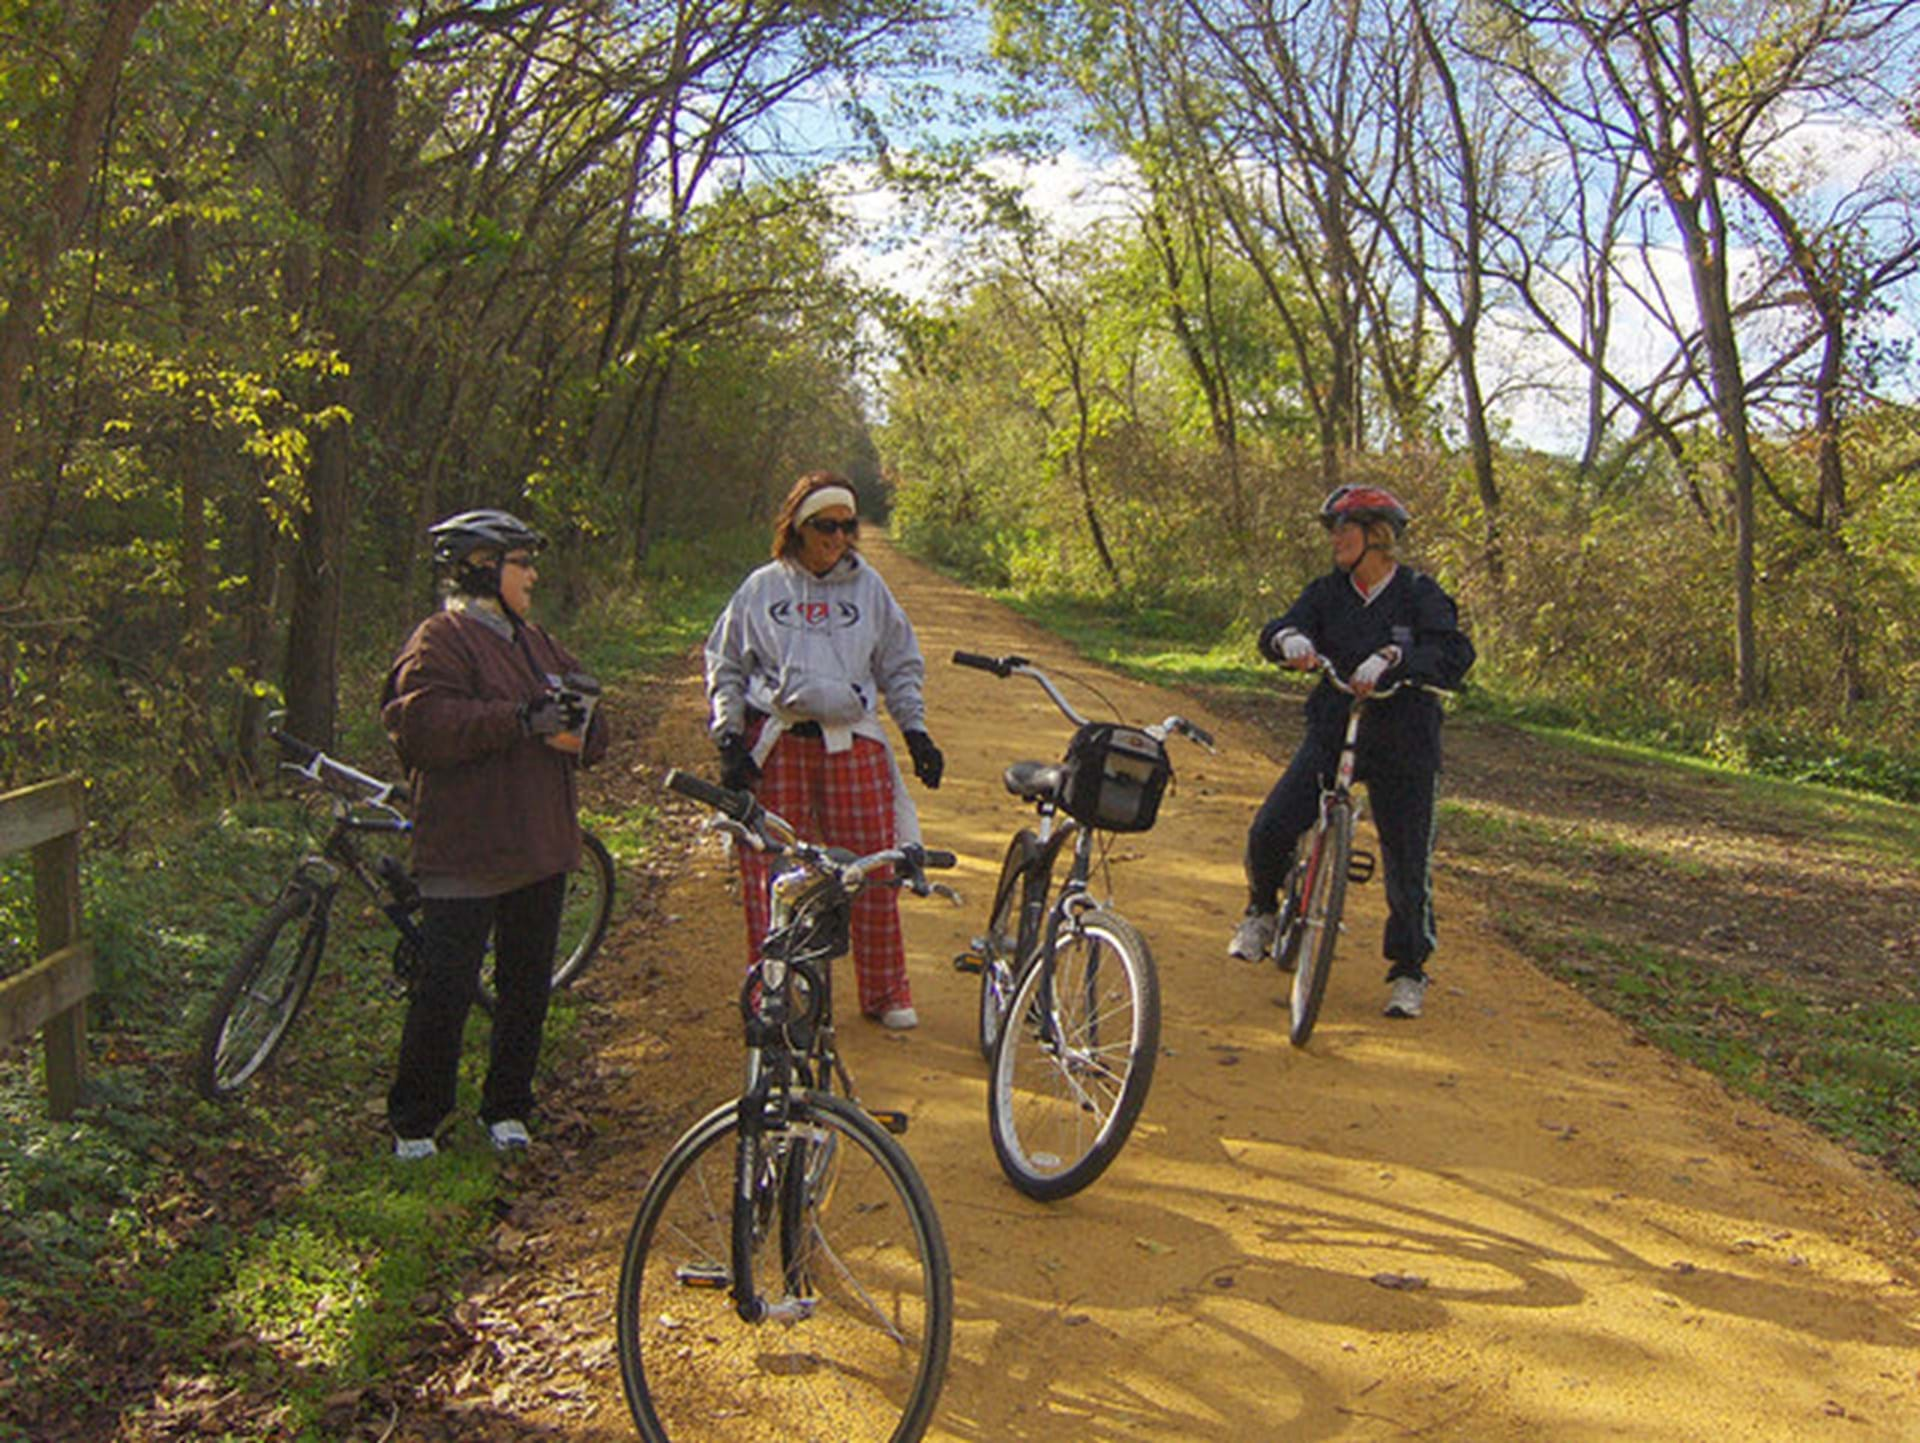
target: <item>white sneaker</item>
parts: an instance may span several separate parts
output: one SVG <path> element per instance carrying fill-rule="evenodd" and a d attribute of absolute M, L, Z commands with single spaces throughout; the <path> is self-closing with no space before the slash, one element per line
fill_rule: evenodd
<path fill-rule="evenodd" d="M 910 1030 L 918 1026 L 917 1011 L 912 1006 L 890 1008 L 879 1015 L 879 1020 L 884 1027 L 898 1031 Z"/>
<path fill-rule="evenodd" d="M 402 1161 L 419 1161 L 435 1156 L 438 1150 L 435 1139 L 431 1136 L 420 1138 L 395 1138 L 393 1154 L 396 1159 Z"/>
<path fill-rule="evenodd" d="M 1240 921 L 1228 948 L 1228 955 L 1245 961 L 1259 961 L 1268 955 L 1275 939 L 1277 920 L 1275 913 L 1249 909 Z"/>
<path fill-rule="evenodd" d="M 524 1122 L 518 1119 L 509 1118 L 490 1123 L 487 1128 L 492 1145 L 496 1152 L 507 1152 L 523 1150 L 530 1145 L 530 1135 Z"/>
<path fill-rule="evenodd" d="M 1401 976 L 1392 981 L 1389 999 L 1384 1009 L 1384 1015 L 1390 1018 L 1412 1019 L 1421 1016 L 1427 981 L 1424 977 Z"/>

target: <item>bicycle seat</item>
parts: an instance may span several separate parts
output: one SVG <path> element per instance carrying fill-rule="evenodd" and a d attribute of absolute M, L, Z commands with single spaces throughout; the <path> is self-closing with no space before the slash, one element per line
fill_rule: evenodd
<path fill-rule="evenodd" d="M 1007 767 L 1002 777 L 1009 792 L 1026 801 L 1037 801 L 1047 798 L 1058 798 L 1065 781 L 1065 768 L 1062 764 L 1031 761 L 1020 761 Z"/>

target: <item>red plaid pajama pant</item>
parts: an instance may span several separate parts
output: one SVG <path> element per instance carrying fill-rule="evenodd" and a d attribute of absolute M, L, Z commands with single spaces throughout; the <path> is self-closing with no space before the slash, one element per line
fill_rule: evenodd
<path fill-rule="evenodd" d="M 767 756 L 756 794 L 762 804 L 791 823 L 804 839 L 866 855 L 896 845 L 893 768 L 886 747 L 872 738 L 855 736 L 851 750 L 829 754 L 823 739 L 783 733 Z M 892 1008 L 912 1006 L 895 890 L 876 886 L 855 897 L 851 913 L 851 942 L 862 1012 L 873 1017 Z M 769 917 L 768 885 L 772 868 L 766 855 L 744 847 L 739 849 L 748 936 L 749 965 L 758 960 L 758 947 Z"/>

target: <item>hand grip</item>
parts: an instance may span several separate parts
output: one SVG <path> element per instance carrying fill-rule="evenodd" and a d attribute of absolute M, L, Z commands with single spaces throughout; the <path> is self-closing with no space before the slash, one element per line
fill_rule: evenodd
<path fill-rule="evenodd" d="M 1027 665 L 1028 659 L 1017 654 L 996 658 L 976 653 L 956 650 L 951 657 L 955 664 L 982 670 L 989 671 L 1002 678 L 1009 676 L 1015 668 Z"/>
<path fill-rule="evenodd" d="M 925 849 L 922 854 L 922 865 L 928 869 L 950 869 L 957 866 L 957 857 L 954 852 L 942 849 Z"/>
<path fill-rule="evenodd" d="M 676 768 L 668 770 L 663 782 L 667 788 L 722 812 L 736 820 L 744 820 L 753 806 L 752 795 L 730 790 L 691 773 Z"/>
<path fill-rule="evenodd" d="M 302 764 L 312 763 L 313 759 L 321 754 L 319 749 L 277 728 L 269 728 L 268 734 L 288 757 Z"/>

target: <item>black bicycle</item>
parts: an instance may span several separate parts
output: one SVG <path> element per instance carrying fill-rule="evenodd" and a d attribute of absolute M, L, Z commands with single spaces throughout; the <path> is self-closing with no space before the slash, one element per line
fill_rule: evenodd
<path fill-rule="evenodd" d="M 1007 791 L 1036 808 L 1039 827 L 1018 830 L 1009 844 L 984 933 L 954 966 L 980 975 L 979 1042 L 992 1065 L 988 1116 L 996 1154 L 1010 1182 L 1032 1198 L 1050 1201 L 1080 1191 L 1100 1176 L 1126 1142 L 1151 1086 L 1159 1039 L 1159 993 L 1155 966 L 1145 938 L 1110 904 L 1095 900 L 1089 888 L 1097 835 L 1151 829 L 1172 770 L 1164 742 L 1177 733 L 1212 751 L 1211 735 L 1178 715 L 1144 728 L 1086 719 L 1068 702 L 1045 672 L 1022 657 L 955 652 L 953 662 L 1001 676 L 1030 676 L 1077 729 L 1061 763 L 1016 762 L 1003 773 Z M 1052 884 L 1057 858 L 1072 839 L 1072 863 L 1057 890 Z"/>
<path fill-rule="evenodd" d="M 274 1056 L 309 993 L 328 940 L 332 907 L 344 881 L 351 878 L 374 902 L 398 932 L 392 952 L 392 985 L 404 995 L 418 974 L 421 949 L 419 889 L 405 865 L 392 853 L 368 849 L 363 837 L 403 837 L 413 826 L 403 807 L 410 798 L 404 785 L 375 778 L 278 729 L 268 732 L 284 754 L 282 769 L 318 789 L 328 801 L 333 825 L 319 852 L 302 858 L 225 978 L 204 1025 L 194 1075 L 199 1092 L 210 1100 L 223 1100 L 241 1088 Z M 613 906 L 615 878 L 612 858 L 598 838 L 583 834 L 581 857 L 568 881 L 552 979 L 554 988 L 567 987 L 583 973 L 605 936 Z M 476 998 L 486 1008 L 493 1006 L 490 949 Z"/>
<path fill-rule="evenodd" d="M 1368 702 L 1383 700 L 1410 683 L 1396 681 L 1361 698 L 1323 657 L 1319 665 L 1331 685 L 1351 698 L 1346 728 L 1334 771 L 1322 789 L 1316 822 L 1297 848 L 1275 929 L 1272 953 L 1280 971 L 1292 973 L 1289 1038 L 1293 1046 L 1304 1046 L 1312 1034 L 1323 1002 L 1339 938 L 1347 885 L 1369 881 L 1377 868 L 1374 854 L 1354 847 L 1354 830 L 1362 811 L 1353 791 L 1357 737 Z"/>
<path fill-rule="evenodd" d="M 658 1167 L 641 1201 L 626 1244 L 616 1309 L 618 1352 L 627 1402 L 641 1436 L 650 1443 L 806 1438 L 828 1443 L 911 1443 L 923 1436 L 943 1382 L 951 1343 L 953 1304 L 948 1250 L 926 1186 L 894 1135 L 906 1131 L 906 1115 L 863 1108 L 834 1041 L 831 962 L 848 950 L 851 898 L 865 887 L 895 884 L 922 895 L 954 893 L 925 879 L 925 868 L 953 866 L 953 855 L 910 846 L 861 857 L 808 843 L 753 798 L 676 770 L 665 785 L 716 810 L 715 828 L 781 859 L 759 961 L 745 977 L 739 1001 L 747 1050 L 743 1094 L 708 1113 L 681 1137 Z"/>

